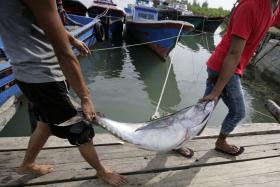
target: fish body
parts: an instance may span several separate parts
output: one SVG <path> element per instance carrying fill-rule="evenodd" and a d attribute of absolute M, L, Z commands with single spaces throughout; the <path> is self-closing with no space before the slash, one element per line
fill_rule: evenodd
<path fill-rule="evenodd" d="M 144 149 L 160 152 L 164 152 L 179 148 L 186 142 L 195 136 L 200 134 L 206 125 L 208 121 L 215 106 L 214 102 L 213 101 L 207 102 L 198 103 L 190 107 L 185 108 L 173 114 L 157 119 L 146 122 L 138 123 L 125 123 L 114 121 L 105 117 L 96 116 L 96 123 L 109 131 L 116 136 L 123 140 L 136 145 Z"/>

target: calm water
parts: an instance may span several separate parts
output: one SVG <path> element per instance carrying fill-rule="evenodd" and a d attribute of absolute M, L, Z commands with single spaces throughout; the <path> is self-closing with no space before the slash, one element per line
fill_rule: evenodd
<path fill-rule="evenodd" d="M 81 67 L 92 95 L 97 110 L 103 113 L 108 117 L 112 119 L 127 122 L 136 122 L 148 120 L 154 113 L 171 59 L 169 58 L 164 62 L 149 49 L 145 46 L 131 47 L 126 47 L 129 43 L 118 41 L 98 43 L 94 46 L 93 50 L 115 46 L 124 46 L 120 49 L 104 51 L 94 51 L 90 57 L 80 58 Z M 205 81 L 207 77 L 206 68 L 206 62 L 215 47 L 221 38 L 219 34 L 221 30 L 219 28 L 215 34 L 199 35 L 195 33 L 182 37 L 179 43 L 173 50 L 169 56 L 175 56 L 172 60 L 173 63 L 160 109 L 160 113 L 171 113 L 193 104 L 203 95 L 205 87 Z M 264 101 L 268 98 L 280 100 L 279 94 L 280 89 L 278 85 L 271 83 L 260 76 L 259 72 L 249 68 L 243 78 L 243 86 L 245 94 L 247 113 L 246 117 L 241 123 L 264 122 L 274 122 L 276 121 L 258 112 L 268 115 L 264 107 Z M 24 136 L 30 134 L 29 120 L 27 116 L 26 101 L 23 106 L 2 132 L 0 132 L 0 136 Z M 209 123 L 208 127 L 219 128 L 220 124 L 228 111 L 224 104 L 220 102 L 214 113 L 212 118 Z M 123 1 L 121 0 L 115 0 L 122 8 L 128 2 L 134 2 L 131 0 Z M 76 97 L 74 93 L 71 94 Z"/>

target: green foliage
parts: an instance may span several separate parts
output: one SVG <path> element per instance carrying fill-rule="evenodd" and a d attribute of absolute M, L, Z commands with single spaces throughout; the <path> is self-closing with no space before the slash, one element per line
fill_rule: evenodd
<path fill-rule="evenodd" d="M 208 4 L 207 1 L 204 2 L 201 7 L 195 0 L 193 2 L 193 4 L 188 3 L 188 9 L 194 13 L 194 15 L 209 16 L 225 16 L 229 15 L 230 11 L 224 10 L 220 7 L 221 8 L 208 8 Z"/>

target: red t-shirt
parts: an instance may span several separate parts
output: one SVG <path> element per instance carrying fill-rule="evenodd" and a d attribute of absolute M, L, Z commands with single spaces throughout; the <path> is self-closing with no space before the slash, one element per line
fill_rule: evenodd
<path fill-rule="evenodd" d="M 264 36 L 268 29 L 271 23 L 272 14 L 271 7 L 271 1 L 267 0 L 241 0 L 238 5 L 233 12 L 227 30 L 222 39 L 209 59 L 207 63 L 208 67 L 214 71 L 220 72 L 225 58 L 230 47 L 230 42 L 233 35 L 241 38 L 246 40 L 246 44 L 240 59 L 240 62 L 238 66 L 235 71 L 236 74 L 242 75 L 245 68 L 257 47 L 259 43 Z"/>

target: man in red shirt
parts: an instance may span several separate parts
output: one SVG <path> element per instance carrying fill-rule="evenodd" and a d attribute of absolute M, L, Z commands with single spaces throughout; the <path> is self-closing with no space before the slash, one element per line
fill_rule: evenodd
<path fill-rule="evenodd" d="M 211 56 L 207 62 L 208 70 L 207 89 L 206 87 L 205 95 L 201 100 L 214 100 L 217 102 L 220 97 L 229 109 L 229 111 L 223 122 L 219 137 L 216 142 L 215 150 L 235 156 L 241 154 L 244 150 L 244 148 L 228 144 L 226 140 L 227 136 L 232 132 L 238 123 L 245 115 L 245 109 L 244 98 L 240 79 L 245 69 L 257 47 L 271 25 L 280 26 L 279 17 L 279 11 L 278 0 L 241 0 L 233 12 L 228 26 L 227 31 Z"/>

